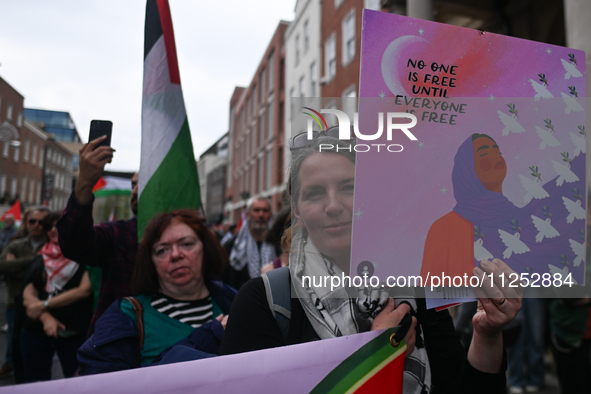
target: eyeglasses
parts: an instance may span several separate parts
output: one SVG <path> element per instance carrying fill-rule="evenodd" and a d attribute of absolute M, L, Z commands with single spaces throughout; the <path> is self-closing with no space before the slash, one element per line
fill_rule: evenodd
<path fill-rule="evenodd" d="M 28 222 L 31 225 L 40 224 L 42 223 L 42 219 L 38 220 L 39 219 L 29 219 Z"/>
<path fill-rule="evenodd" d="M 339 139 L 339 126 L 333 126 L 325 130 L 319 132 L 317 131 L 312 131 L 312 139 L 307 139 L 307 132 L 303 132 L 296 135 L 290 139 L 289 146 L 290 150 L 294 150 L 302 148 L 311 145 L 318 137 L 325 136 L 334 138 Z M 350 132 L 348 140 L 355 140 L 352 132 Z"/>
<path fill-rule="evenodd" d="M 174 246 L 176 245 L 178 251 L 187 252 L 191 251 L 197 245 L 197 241 L 194 237 L 188 237 L 174 243 L 157 245 L 157 246 L 153 251 L 153 257 L 159 260 L 163 260 L 169 257 L 172 252 Z"/>

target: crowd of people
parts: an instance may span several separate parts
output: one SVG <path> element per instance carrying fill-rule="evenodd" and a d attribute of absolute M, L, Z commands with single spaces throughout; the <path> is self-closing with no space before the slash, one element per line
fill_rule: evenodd
<path fill-rule="evenodd" d="M 346 149 L 349 143 L 323 134 L 312 140 L 295 137 L 291 141 L 287 207 L 274 215 L 269 199 L 255 196 L 248 201 L 240 229 L 228 221 L 209 229 L 205 219 L 196 210 L 184 209 L 157 214 L 146 227 L 139 243 L 137 239 L 137 218 L 94 225 L 92 215 L 94 198 L 92 190 L 114 153 L 109 146 L 98 146 L 103 138 L 87 143 L 80 151 L 80 177 L 64 211 L 57 213 L 40 206 L 27 212 L 20 236 L 7 216 L 1 235 L 0 274 L 4 274 L 8 285 L 7 322 L 9 326 L 6 357 L 0 377 L 14 373 L 16 383 L 50 380 L 53 355 L 57 352 L 65 378 L 226 355 L 308 342 L 398 326 L 404 319 L 409 329 L 404 339 L 408 348 L 403 380 L 405 393 L 505 393 L 507 361 L 503 335 L 522 307 L 520 289 L 502 287 L 487 275 L 514 272 L 501 260 L 486 261 L 473 271 L 487 282 L 479 294 L 479 302 L 469 314 L 470 336 L 462 343 L 448 311 L 427 310 L 423 294 L 415 288 L 395 293 L 388 289 L 318 288 L 302 283 L 303 275 L 349 275 L 355 168 L 355 153 Z M 551 324 L 557 361 L 572 348 L 589 364 L 589 340 L 575 336 L 561 320 Z M 533 376 L 539 364 L 528 364 L 529 378 L 522 377 L 523 352 L 530 346 L 520 342 L 520 346 L 513 344 L 509 353 L 510 384 L 517 389 L 543 386 L 543 381 Z M 285 308 L 291 317 L 281 322 L 268 303 L 269 290 L 293 291 L 297 294 Z M 101 279 L 95 311 L 87 267 L 101 267 Z M 137 173 L 132 180 L 131 208 L 136 215 L 138 208 Z M 583 300 L 577 306 L 587 314 L 576 321 L 586 329 L 589 307 Z M 540 308 L 527 302 L 522 314 L 538 316 Z M 539 335 L 523 334 L 524 338 L 538 342 Z M 319 152 L 320 143 L 334 147 Z M 573 375 L 562 367 L 567 381 Z M 524 334 L 539 327 L 525 326 Z"/>

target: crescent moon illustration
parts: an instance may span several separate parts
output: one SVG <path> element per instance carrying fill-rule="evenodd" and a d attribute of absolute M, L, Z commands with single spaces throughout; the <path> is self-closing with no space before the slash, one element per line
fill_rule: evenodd
<path fill-rule="evenodd" d="M 403 36 L 396 39 L 390 43 L 384 52 L 382 59 L 381 67 L 383 79 L 390 90 L 393 94 L 398 95 L 408 96 L 408 95 L 401 83 L 398 76 L 399 74 L 397 65 L 401 55 L 406 47 L 409 45 L 419 43 L 429 43 L 426 39 L 417 36 L 407 35 L 408 36 Z"/>

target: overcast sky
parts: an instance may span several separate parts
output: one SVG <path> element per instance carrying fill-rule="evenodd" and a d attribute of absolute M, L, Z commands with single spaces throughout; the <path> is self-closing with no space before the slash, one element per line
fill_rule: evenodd
<path fill-rule="evenodd" d="M 117 150 L 112 164 L 107 166 L 107 170 L 135 171 L 139 168 L 140 156 L 145 0 L 0 0 L 0 76 L 25 97 L 25 107 L 69 111 L 83 140 L 87 142 L 89 125 L 92 118 L 114 121 L 112 145 Z M 182 86 L 196 158 L 228 130 L 229 103 L 234 87 L 248 85 L 280 20 L 293 20 L 295 0 L 237 0 L 215 1 L 193 0 L 169 0 L 174 28 Z"/>

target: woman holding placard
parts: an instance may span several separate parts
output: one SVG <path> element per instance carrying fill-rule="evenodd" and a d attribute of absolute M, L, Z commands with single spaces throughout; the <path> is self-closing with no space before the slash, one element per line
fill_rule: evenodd
<path fill-rule="evenodd" d="M 404 393 L 438 392 L 498 392 L 505 389 L 503 346 L 501 328 L 512 320 L 521 306 L 521 299 L 514 289 L 503 289 L 486 279 L 486 291 L 481 294 L 479 309 L 473 319 L 475 333 L 466 359 L 448 312 L 425 311 L 424 300 L 409 298 L 395 302 L 384 289 L 356 289 L 356 297 L 350 297 L 350 290 L 339 288 L 333 291 L 303 284 L 302 276 L 334 275 L 349 274 L 355 167 L 355 154 L 349 143 L 326 136 L 321 136 L 310 142 L 303 133 L 290 140 L 291 159 L 290 180 L 288 184 L 295 221 L 291 228 L 291 244 L 289 269 L 289 279 L 298 297 L 291 300 L 291 320 L 285 337 L 267 303 L 263 277 L 253 279 L 242 288 L 236 298 L 220 350 L 220 354 L 230 354 L 300 343 L 398 326 L 407 314 L 412 314 L 411 327 L 404 339 L 408 345 L 406 366 L 413 365 L 415 369 L 404 371 Z M 503 262 L 496 261 L 482 267 L 489 273 L 512 272 Z M 477 269 L 476 273 L 482 276 L 483 272 Z"/>

